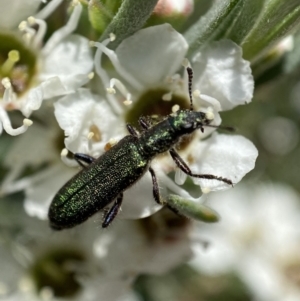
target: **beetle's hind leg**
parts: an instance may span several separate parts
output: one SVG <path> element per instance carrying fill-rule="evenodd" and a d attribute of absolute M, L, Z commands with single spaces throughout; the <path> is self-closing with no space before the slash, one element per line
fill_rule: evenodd
<path fill-rule="evenodd" d="M 93 158 L 93 157 L 86 154 L 80 153 L 75 153 L 74 156 L 74 158 L 80 166 L 84 168 L 85 167 L 86 167 L 83 163 L 83 162 L 89 164 L 91 164 L 94 160 L 95 162 L 95 158 Z"/>
<path fill-rule="evenodd" d="M 113 205 L 107 213 L 104 218 L 104 220 L 102 224 L 102 228 L 104 228 L 108 227 L 115 218 L 117 215 L 120 209 L 122 203 L 123 197 L 123 193 L 120 193 L 115 201 Z"/>
<path fill-rule="evenodd" d="M 207 179 L 213 179 L 224 182 L 225 183 L 229 185 L 233 186 L 233 182 L 229 179 L 213 175 L 209 174 L 193 174 L 189 167 L 179 155 L 175 150 L 176 149 L 171 148 L 169 151 L 170 154 L 172 158 L 176 164 L 183 172 L 192 177 Z"/>

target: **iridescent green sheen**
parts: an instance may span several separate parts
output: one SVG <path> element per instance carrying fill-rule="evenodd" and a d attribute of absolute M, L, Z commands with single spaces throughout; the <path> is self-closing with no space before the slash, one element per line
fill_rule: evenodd
<path fill-rule="evenodd" d="M 143 131 L 140 136 L 136 134 L 126 136 L 104 154 L 76 175 L 61 188 L 50 205 L 49 214 L 50 225 L 54 229 L 58 230 L 66 228 L 70 228 L 85 221 L 94 214 L 105 207 L 119 196 L 127 189 L 141 178 L 149 168 L 151 160 L 159 154 L 167 151 L 175 145 L 183 135 L 189 134 L 207 124 L 211 121 L 207 120 L 204 113 L 187 110 L 181 110 L 176 114 L 167 116 L 166 119 Z M 111 215 L 116 215 L 117 211 Z M 108 225 L 111 220 L 107 220 Z"/>

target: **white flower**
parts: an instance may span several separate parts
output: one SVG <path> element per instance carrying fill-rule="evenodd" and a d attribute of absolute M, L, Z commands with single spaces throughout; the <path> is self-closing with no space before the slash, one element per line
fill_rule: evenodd
<path fill-rule="evenodd" d="M 46 22 L 42 19 L 28 15 L 28 20 L 20 22 L 19 29 L 24 33 L 21 40 L 15 33 L 8 34 L 7 31 L 0 33 L 0 40 L 9 39 L 12 47 L 7 54 L 7 49 L 0 47 L 0 52 L 3 51 L 3 57 L 8 56 L 7 60 L 2 66 L 0 71 L 1 87 L 2 92 L 0 102 L 0 133 L 4 130 L 11 135 L 17 135 L 25 132 L 33 122 L 27 118 L 24 119 L 23 126 L 13 129 L 7 111 L 14 110 L 20 110 L 25 117 L 29 117 L 33 111 L 39 109 L 43 100 L 73 92 L 79 87 L 88 82 L 91 77 L 91 72 L 93 65 L 89 43 L 86 38 L 76 35 L 70 35 L 76 27 L 80 17 L 82 9 L 81 4 L 77 3 L 66 25 L 55 32 L 48 40 L 46 44 L 42 47 L 42 43 L 47 27 Z M 43 16 L 45 18 L 52 12 L 61 1 L 56 0 L 47 5 L 38 15 Z M 19 17 L 23 14 L 16 14 L 14 18 Z"/>
<path fill-rule="evenodd" d="M 188 80 L 185 72 L 182 79 L 178 73 L 188 47 L 182 35 L 178 33 L 168 24 L 141 29 L 132 36 L 124 40 L 114 52 L 105 46 L 114 39 L 113 35 L 102 43 L 93 43 L 98 48 L 95 57 L 95 65 L 96 71 L 107 89 L 107 99 L 114 112 L 114 116 L 109 112 L 109 108 L 92 97 L 84 96 L 81 91 L 79 96 L 67 96 L 64 101 L 60 100 L 56 104 L 56 116 L 67 137 L 66 146 L 73 152 L 84 152 L 97 157 L 106 150 L 104 146 L 112 140 L 117 141 L 123 136 L 127 134 L 125 123 L 136 123 L 138 117 L 156 114 L 169 114 L 179 105 L 182 109 L 191 107 L 188 100 Z M 211 125 L 220 125 L 221 119 L 218 112 L 250 101 L 253 93 L 253 80 L 248 62 L 242 59 L 241 48 L 229 41 L 215 42 L 202 53 L 198 53 L 192 60 L 196 70 L 194 87 L 202 89 L 194 91 L 194 107 L 211 115 L 214 120 Z M 215 128 L 206 128 L 204 135 L 199 131 L 193 135 L 191 142 L 182 142 L 180 154 L 184 160 L 189 162 L 192 172 L 202 174 L 209 173 L 230 179 L 235 184 L 248 172 L 253 169 L 255 160 L 257 156 L 257 150 L 251 142 L 241 136 L 213 135 L 203 143 L 201 139 L 210 135 Z M 124 192 L 123 216 L 134 218 L 147 216 L 161 208 L 153 201 L 152 188 L 153 184 L 150 176 L 147 172 L 143 179 Z M 174 163 L 169 157 L 165 156 L 153 160 L 152 165 L 157 175 L 163 197 L 168 189 L 184 197 L 193 199 L 186 190 L 176 184 L 166 175 L 170 172 L 175 170 Z M 205 192 L 230 188 L 230 185 L 217 180 L 193 179 L 196 184 L 201 186 Z M 118 73 L 127 84 L 115 78 L 110 78 L 106 70 L 101 67 L 102 53 L 108 56 Z M 93 141 L 87 137 L 95 137 L 91 128 L 94 124 L 103 137 L 103 141 Z M 177 173 L 176 178 L 180 184 L 184 183 L 186 176 L 182 179 Z M 97 110 L 101 115 L 94 114 L 93 110 Z M 102 112 L 99 106 L 103 106 Z M 139 197 L 142 191 L 143 197 Z"/>
<path fill-rule="evenodd" d="M 105 232 L 94 241 L 94 250 L 95 256 L 101 260 L 103 269 L 109 274 L 139 275 L 142 274 L 163 274 L 182 263 L 188 260 L 192 255 L 191 244 L 192 246 L 192 240 L 190 236 L 194 225 L 191 221 L 172 212 L 168 209 L 164 209 L 147 218 L 132 221 L 128 220 L 122 222 L 118 221 L 111 225 L 110 231 Z"/>
<path fill-rule="evenodd" d="M 105 271 L 106 265 L 93 254 L 93 243 L 101 233 L 94 223 L 87 222 L 79 231 L 68 232 L 64 231 L 52 233 L 47 222 L 34 219 L 23 212 L 21 202 L 11 210 L 11 199 L 1 201 L 1 222 L 0 251 L 1 258 L 0 285 L 0 300 L 26 300 L 30 301 L 39 300 L 79 300 L 95 301 L 101 298 L 109 301 L 122 300 L 131 290 L 131 285 L 135 277 L 134 275 L 119 273 L 115 270 L 113 274 Z"/>
<path fill-rule="evenodd" d="M 299 278 L 300 272 L 299 244 L 300 238 L 300 215 L 299 196 L 291 188 L 278 184 L 273 184 L 257 186 L 239 186 L 227 192 L 223 192 L 221 198 L 217 193 L 210 196 L 208 204 L 220 213 L 221 220 L 218 224 L 198 227 L 197 231 L 203 233 L 199 235 L 208 242 L 208 246 L 205 250 L 200 246 L 193 245 L 196 256 L 190 264 L 205 273 L 214 274 L 229 272 L 233 270 L 237 272 L 255 295 L 258 300 L 267 301 L 271 300 L 276 301 L 299 300 L 300 296 Z"/>

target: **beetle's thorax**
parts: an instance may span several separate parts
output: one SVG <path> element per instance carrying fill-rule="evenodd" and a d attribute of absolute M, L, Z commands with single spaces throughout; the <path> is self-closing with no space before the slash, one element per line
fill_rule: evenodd
<path fill-rule="evenodd" d="M 165 119 L 142 133 L 139 139 L 139 147 L 145 158 L 150 159 L 159 154 L 167 151 L 177 143 L 182 136 L 187 135 L 191 133 L 197 129 L 201 128 L 205 125 L 209 124 L 211 121 L 206 118 L 206 114 L 202 112 L 196 112 L 189 110 L 179 110 L 175 115 L 170 115 Z"/>

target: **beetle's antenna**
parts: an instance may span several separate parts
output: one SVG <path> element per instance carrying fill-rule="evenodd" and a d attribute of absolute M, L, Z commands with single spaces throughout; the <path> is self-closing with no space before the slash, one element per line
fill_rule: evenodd
<path fill-rule="evenodd" d="M 193 75 L 193 71 L 191 67 L 187 67 L 186 69 L 188 74 L 188 89 L 190 101 L 190 110 L 193 111 L 193 106 L 192 89 L 192 85 Z"/>
<path fill-rule="evenodd" d="M 206 127 L 211 127 L 219 129 L 226 130 L 230 132 L 235 132 L 236 129 L 234 127 L 228 126 L 224 126 L 218 125 L 220 126 L 214 125 L 202 125 Z"/>

